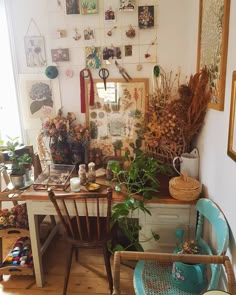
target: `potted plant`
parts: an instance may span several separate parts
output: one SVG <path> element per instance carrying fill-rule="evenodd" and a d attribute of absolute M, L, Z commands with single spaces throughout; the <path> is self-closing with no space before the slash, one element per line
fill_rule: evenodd
<path fill-rule="evenodd" d="M 119 165 L 115 162 L 110 165 L 113 173 L 116 177 L 115 181 L 118 182 L 116 188 L 119 189 L 125 193 L 125 197 L 123 202 L 114 205 L 112 209 L 112 225 L 114 236 L 111 247 L 112 248 L 112 252 L 118 250 L 133 250 L 144 251 L 139 240 L 139 232 L 142 228 L 135 217 L 135 214 L 142 210 L 143 213 L 151 215 L 151 213 L 146 206 L 146 201 L 153 199 L 153 192 L 157 192 L 159 190 L 160 184 L 157 178 L 158 172 L 165 172 L 165 167 L 159 164 L 159 162 L 151 156 L 139 150 L 140 151 L 136 151 L 135 158 L 131 158 L 129 153 L 125 153 L 125 157 L 130 163 L 128 170 L 122 170 Z M 153 232 L 151 237 L 158 241 L 159 235 Z M 123 240 L 120 239 L 122 235 Z"/>
<path fill-rule="evenodd" d="M 19 156 L 19 162 L 20 160 L 23 166 L 25 175 L 25 181 L 28 182 L 31 180 L 32 164 L 32 158 L 30 154 L 26 153 L 22 154 L 24 155 Z"/>
<path fill-rule="evenodd" d="M 20 188 L 24 186 L 24 181 L 25 169 L 21 156 L 17 154 L 16 150 L 20 147 L 19 140 L 18 142 L 18 137 L 12 138 L 8 137 L 9 140 L 6 143 L 7 152 L 10 160 L 12 164 L 11 169 L 10 177 L 14 187 L 16 188 Z"/>
<path fill-rule="evenodd" d="M 206 285 L 207 282 L 206 277 L 206 264 L 201 263 L 197 264 L 192 263 L 174 262 L 172 269 L 172 280 L 176 287 L 183 291 L 187 292 L 196 293 L 200 293 Z M 204 251 L 204 248 L 199 245 L 198 241 L 194 240 L 187 241 L 182 241 L 179 245 L 174 252 L 178 254 L 207 254 L 207 251 Z"/>
<path fill-rule="evenodd" d="M 118 139 L 116 140 L 112 143 L 112 144 L 114 148 L 115 156 L 120 157 L 121 155 L 121 150 L 123 146 L 123 144 L 122 140 Z"/>

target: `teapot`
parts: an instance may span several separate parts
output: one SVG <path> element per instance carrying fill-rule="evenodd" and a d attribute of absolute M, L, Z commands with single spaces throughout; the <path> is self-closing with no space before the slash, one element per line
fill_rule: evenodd
<path fill-rule="evenodd" d="M 189 153 L 184 153 L 179 157 L 175 157 L 173 160 L 173 167 L 175 170 L 179 175 L 183 173 L 184 173 L 193 178 L 198 179 L 199 169 L 199 153 L 197 148 L 195 148 Z M 180 165 L 180 169 L 178 170 L 176 163 L 177 159 L 179 161 Z"/>

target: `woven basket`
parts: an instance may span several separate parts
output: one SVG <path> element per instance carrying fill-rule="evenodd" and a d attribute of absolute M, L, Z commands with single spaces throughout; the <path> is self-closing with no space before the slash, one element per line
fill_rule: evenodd
<path fill-rule="evenodd" d="M 176 199 L 186 201 L 190 201 L 198 199 L 200 195 L 201 191 L 201 185 L 199 181 L 193 178 L 187 176 L 187 175 L 182 174 L 178 177 L 173 177 L 169 182 L 169 192 L 172 197 Z"/>

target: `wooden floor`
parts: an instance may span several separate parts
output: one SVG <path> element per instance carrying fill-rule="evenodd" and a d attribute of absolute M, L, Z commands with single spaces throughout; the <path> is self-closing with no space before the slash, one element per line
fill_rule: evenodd
<path fill-rule="evenodd" d="M 47 295 L 48 293 L 51 295 L 58 295 L 62 294 L 64 275 L 65 258 L 66 246 L 62 239 L 57 236 L 44 255 L 44 264 L 46 284 L 43 289 L 37 287 L 33 276 L 3 276 L 3 281 L 0 281 L 0 294 L 11 295 Z M 73 262 L 71 272 L 67 295 L 79 295 L 100 294 L 98 295 L 110 294 L 109 292 L 108 283 L 106 279 L 103 257 L 98 250 L 84 250 L 80 252 L 79 259 L 79 263 Z M 133 273 L 133 269 L 126 266 L 121 266 L 121 282 L 122 294 L 132 295 L 134 294 L 132 281 Z M 8 240 L 4 245 L 4 252 L 7 253 L 9 248 L 13 241 Z"/>

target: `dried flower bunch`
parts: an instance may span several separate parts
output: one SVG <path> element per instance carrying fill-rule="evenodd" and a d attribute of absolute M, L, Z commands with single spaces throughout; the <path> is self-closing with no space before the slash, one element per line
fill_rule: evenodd
<path fill-rule="evenodd" d="M 179 250 L 178 254 L 196 254 L 200 253 L 200 247 L 198 246 L 196 241 L 195 240 L 191 240 L 189 241 L 185 241 L 182 245 L 180 251 Z"/>
<path fill-rule="evenodd" d="M 57 140 L 60 141 L 66 140 L 71 143 L 76 142 L 88 141 L 89 139 L 89 129 L 81 124 L 76 123 L 76 117 L 74 113 L 73 112 L 69 112 L 68 111 L 67 116 L 63 116 L 63 114 L 61 108 L 58 112 L 57 116 L 47 119 L 44 123 L 43 121 L 42 130 L 44 134 L 44 135 L 48 136 Z"/>
<path fill-rule="evenodd" d="M 207 69 L 203 68 L 200 72 L 191 76 L 188 83 L 178 86 L 176 94 L 175 82 L 179 83 L 179 78 L 177 75 L 173 80 L 171 77 L 164 74 L 161 75 L 161 80 L 154 94 L 149 103 L 148 118 L 147 128 L 143 135 L 147 151 L 158 156 L 160 161 L 168 163 L 171 162 L 174 157 L 181 154 L 182 152 L 189 151 L 192 141 L 199 131 L 203 123 L 208 103 L 210 100 L 210 93 L 208 89 L 208 85 L 209 75 Z"/>

